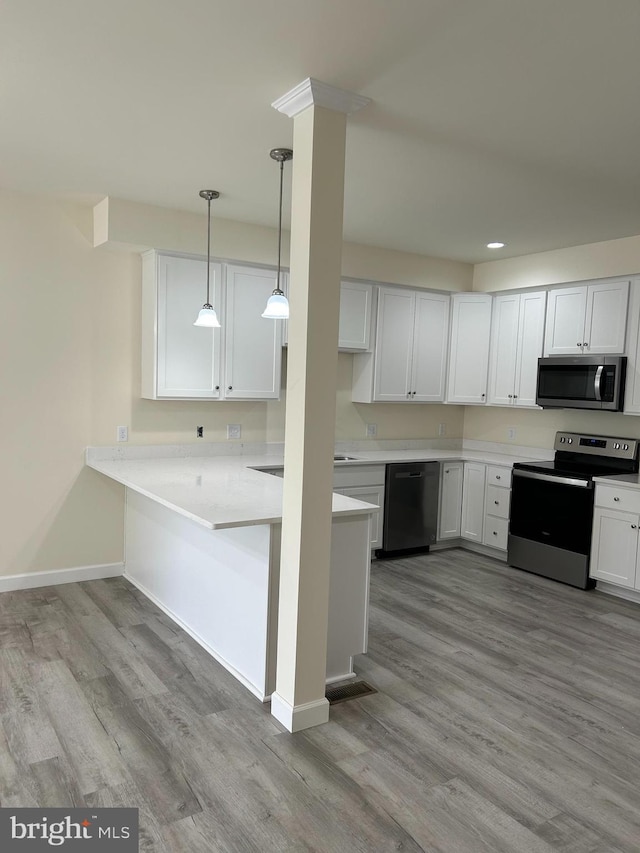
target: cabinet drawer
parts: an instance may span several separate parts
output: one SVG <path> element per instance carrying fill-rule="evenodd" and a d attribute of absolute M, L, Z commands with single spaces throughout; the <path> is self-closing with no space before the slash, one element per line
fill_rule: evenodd
<path fill-rule="evenodd" d="M 487 514 L 485 518 L 484 531 L 484 544 L 490 546 L 504 550 L 507 550 L 508 520 L 505 518 L 499 518 Z"/>
<path fill-rule="evenodd" d="M 333 481 L 334 489 L 339 488 L 343 488 L 376 485 L 384 486 L 385 482 L 385 465 L 351 465 L 347 464 L 334 467 L 334 474 Z"/>
<path fill-rule="evenodd" d="M 509 515 L 510 491 L 506 489 L 492 485 L 487 485 L 486 506 L 487 514 L 505 519 L 507 519 Z"/>
<path fill-rule="evenodd" d="M 597 484 L 595 491 L 595 501 L 596 505 L 612 509 L 640 514 L 640 490 L 620 488 L 615 486 L 601 485 Z"/>
<path fill-rule="evenodd" d="M 506 467 L 487 465 L 487 484 L 489 484 L 509 489 L 511 485 L 511 468 Z"/>

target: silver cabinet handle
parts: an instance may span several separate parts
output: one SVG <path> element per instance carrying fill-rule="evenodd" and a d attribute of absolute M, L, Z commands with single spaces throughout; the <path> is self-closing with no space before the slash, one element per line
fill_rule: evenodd
<path fill-rule="evenodd" d="M 615 497 L 612 499 L 616 502 L 619 502 L 620 498 L 619 497 Z"/>
<path fill-rule="evenodd" d="M 517 399 L 518 395 L 516 394 L 514 394 L 514 399 Z"/>
<path fill-rule="evenodd" d="M 215 387 L 215 390 L 219 390 L 220 388 L 219 384 L 218 386 L 217 384 Z"/>
<path fill-rule="evenodd" d="M 513 398 L 514 395 L 510 394 L 508 394 L 508 398 Z"/>
<path fill-rule="evenodd" d="M 588 347 L 589 345 L 589 343 L 587 342 L 585 342 L 581 345 L 584 347 Z"/>
<path fill-rule="evenodd" d="M 499 535 L 497 533 L 497 531 L 493 531 L 493 535 L 495 536 Z"/>
<path fill-rule="evenodd" d="M 484 393 L 482 393 L 481 396 L 483 398 L 487 395 Z"/>
<path fill-rule="evenodd" d="M 501 475 L 496 475 L 496 480 L 500 480 L 501 479 Z"/>
<path fill-rule="evenodd" d="M 499 502 L 498 500 L 494 500 L 494 504 L 497 506 L 499 506 Z"/>
<path fill-rule="evenodd" d="M 232 390 L 232 386 L 228 386 L 228 390 Z"/>
<path fill-rule="evenodd" d="M 633 524 L 631 526 L 632 529 L 637 529 L 637 525 Z"/>
<path fill-rule="evenodd" d="M 582 347 L 583 345 L 583 344 L 579 342 L 575 345 L 578 347 Z"/>

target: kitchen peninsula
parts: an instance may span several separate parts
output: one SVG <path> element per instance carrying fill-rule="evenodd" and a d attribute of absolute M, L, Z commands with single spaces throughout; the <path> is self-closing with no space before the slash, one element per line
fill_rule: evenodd
<path fill-rule="evenodd" d="M 188 455 L 195 450 L 188 447 L 88 448 L 87 465 L 125 486 L 125 576 L 160 607 L 262 701 L 268 698 L 275 686 L 279 560 L 283 480 L 253 469 L 283 462 L 281 456 L 249 455 Z M 333 512 L 327 670 L 328 683 L 352 677 L 352 656 L 366 651 L 367 633 L 371 514 L 378 508 L 368 503 L 340 495 L 333 495 Z M 207 448 L 198 447 L 194 452 L 205 453 Z"/>

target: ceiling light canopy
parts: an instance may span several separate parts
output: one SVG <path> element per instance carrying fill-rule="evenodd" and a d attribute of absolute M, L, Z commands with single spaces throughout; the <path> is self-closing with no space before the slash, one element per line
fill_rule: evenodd
<path fill-rule="evenodd" d="M 293 156 L 293 150 L 284 148 L 277 148 L 270 151 L 270 157 L 280 163 L 279 219 L 278 230 L 278 255 L 276 287 L 268 300 L 262 317 L 269 319 L 287 319 L 289 315 L 289 303 L 280 285 L 281 279 L 281 252 L 282 228 L 283 171 L 284 162 L 291 160 Z"/>
<path fill-rule="evenodd" d="M 486 244 L 488 249 L 499 249 L 504 247 L 505 243 L 497 241 L 493 242 L 490 242 Z"/>
<path fill-rule="evenodd" d="M 207 252 L 206 301 L 193 324 L 197 326 L 213 328 L 220 328 L 220 324 L 215 310 L 210 301 L 210 247 L 211 225 L 211 200 L 219 198 L 219 192 L 214 190 L 200 190 L 199 196 L 207 200 L 208 208 Z"/>

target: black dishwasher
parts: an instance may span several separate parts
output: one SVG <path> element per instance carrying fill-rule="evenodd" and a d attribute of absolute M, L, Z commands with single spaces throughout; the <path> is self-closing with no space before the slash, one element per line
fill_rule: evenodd
<path fill-rule="evenodd" d="M 437 529 L 440 462 L 409 462 L 407 463 L 391 463 L 386 465 L 383 537 L 383 547 L 376 552 L 377 556 L 400 556 L 404 554 L 428 551 L 430 545 L 436 542 Z"/>

